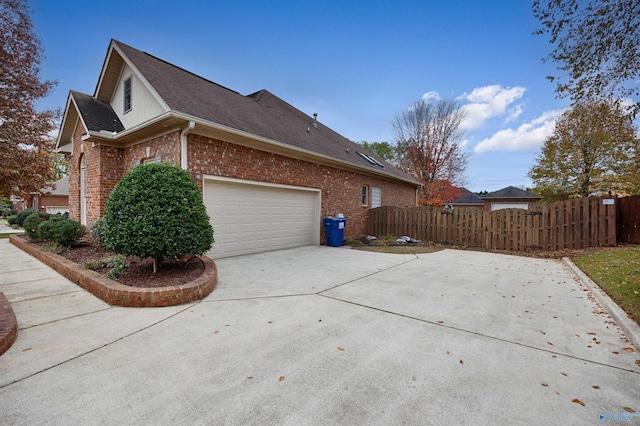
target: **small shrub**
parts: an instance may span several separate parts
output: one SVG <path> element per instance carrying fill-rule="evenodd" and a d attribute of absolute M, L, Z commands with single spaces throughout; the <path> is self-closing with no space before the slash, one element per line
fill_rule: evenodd
<path fill-rule="evenodd" d="M 66 248 L 61 246 L 54 242 L 48 242 L 41 245 L 41 249 L 44 251 L 53 253 L 58 254 L 60 254 L 66 250 Z"/>
<path fill-rule="evenodd" d="M 351 246 L 362 246 L 364 245 L 363 242 L 357 239 L 351 239 L 346 242 L 346 245 Z"/>
<path fill-rule="evenodd" d="M 15 211 L 13 209 L 13 204 L 8 197 L 0 197 L 0 216 L 5 217 L 7 217 L 15 214 Z"/>
<path fill-rule="evenodd" d="M 89 231 L 89 235 L 92 243 L 97 246 L 102 247 L 103 243 L 103 231 L 104 219 L 102 218 L 93 222 L 90 226 Z"/>
<path fill-rule="evenodd" d="M 106 275 L 107 278 L 113 279 L 117 279 L 128 265 L 126 264 L 124 256 L 118 255 L 107 259 L 107 266 L 111 268 L 111 269 Z"/>
<path fill-rule="evenodd" d="M 106 264 L 103 258 L 99 260 L 88 260 L 82 263 L 81 266 L 86 269 L 95 270 L 93 271 L 106 267 Z"/>
<path fill-rule="evenodd" d="M 15 223 L 20 226 L 22 227 L 24 222 L 28 216 L 29 216 L 33 213 L 35 213 L 35 210 L 31 208 L 28 208 L 23 210 L 17 214 L 16 222 Z"/>
<path fill-rule="evenodd" d="M 24 221 L 22 225 L 27 235 L 31 239 L 35 239 L 39 238 L 38 229 L 39 225 L 49 219 L 49 215 L 45 213 L 39 212 L 35 212 L 28 216 Z"/>
<path fill-rule="evenodd" d="M 15 225 L 16 223 L 17 215 L 11 215 L 7 217 L 8 224 L 11 225 Z"/>
<path fill-rule="evenodd" d="M 82 265 L 85 269 L 96 270 L 104 268 L 111 268 L 109 272 L 106 275 L 107 278 L 113 279 L 117 279 L 121 275 L 124 270 L 128 266 L 123 255 L 117 255 L 116 256 L 106 257 L 99 260 L 91 260 L 85 261 Z"/>
<path fill-rule="evenodd" d="M 61 215 L 51 216 L 46 222 L 39 224 L 38 229 L 38 237 L 45 240 L 52 240 L 62 247 L 69 247 L 75 245 L 82 236 L 86 234 L 86 228 L 78 222 L 67 218 Z"/>

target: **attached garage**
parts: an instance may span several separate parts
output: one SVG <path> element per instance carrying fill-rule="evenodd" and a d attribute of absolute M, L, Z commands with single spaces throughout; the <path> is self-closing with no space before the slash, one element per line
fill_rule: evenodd
<path fill-rule="evenodd" d="M 214 258 L 219 258 L 309 245 L 320 244 L 320 217 L 321 193 L 319 189 L 270 184 L 260 182 L 210 176 L 205 176 L 203 191 L 203 199 L 213 227 L 215 243 L 208 255 Z"/>

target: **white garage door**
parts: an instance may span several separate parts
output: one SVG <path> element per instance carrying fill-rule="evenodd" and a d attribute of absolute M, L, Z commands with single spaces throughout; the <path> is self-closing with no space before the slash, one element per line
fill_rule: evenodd
<path fill-rule="evenodd" d="M 491 211 L 494 211 L 504 209 L 510 209 L 514 208 L 527 210 L 528 208 L 528 203 L 503 203 L 497 202 L 491 204 Z"/>
<path fill-rule="evenodd" d="M 214 245 L 208 255 L 214 258 L 218 258 L 308 245 L 319 244 L 320 220 L 320 190 L 278 185 L 268 185 L 257 182 L 232 179 L 221 180 L 205 178 L 203 197 L 214 231 Z"/>

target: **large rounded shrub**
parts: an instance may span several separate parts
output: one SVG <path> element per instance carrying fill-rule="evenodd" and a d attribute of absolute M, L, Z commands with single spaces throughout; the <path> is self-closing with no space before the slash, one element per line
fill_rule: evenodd
<path fill-rule="evenodd" d="M 39 239 L 38 228 L 41 223 L 45 222 L 49 219 L 50 215 L 46 213 L 40 212 L 34 212 L 29 215 L 24 221 L 22 225 L 28 237 L 32 239 Z"/>
<path fill-rule="evenodd" d="M 38 237 L 43 240 L 50 240 L 55 242 L 60 246 L 65 247 L 69 247 L 77 244 L 80 238 L 86 234 L 86 227 L 82 225 L 77 221 L 69 219 L 62 215 L 55 215 L 50 217 L 47 221 L 43 222 L 38 225 Z"/>
<path fill-rule="evenodd" d="M 154 259 L 154 271 L 161 266 L 163 258 L 176 258 L 186 255 L 202 255 L 210 249 L 213 242 L 213 231 L 198 187 L 186 171 L 165 162 L 138 166 L 124 177 L 113 190 L 107 202 L 102 231 L 104 246 L 118 253 L 146 258 L 150 257 Z"/>
<path fill-rule="evenodd" d="M 34 213 L 35 213 L 35 210 L 31 208 L 28 208 L 23 210 L 17 214 L 16 222 L 15 223 L 20 226 L 22 227 L 24 222 L 28 216 L 29 216 Z"/>

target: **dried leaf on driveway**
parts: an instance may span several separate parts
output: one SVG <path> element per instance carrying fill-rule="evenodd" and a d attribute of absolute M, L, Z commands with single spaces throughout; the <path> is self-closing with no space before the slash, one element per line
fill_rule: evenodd
<path fill-rule="evenodd" d="M 285 376 L 280 376 L 279 379 L 279 381 L 283 381 L 285 378 Z"/>
<path fill-rule="evenodd" d="M 248 374 L 247 379 L 253 379 L 253 376 L 249 375 Z"/>
<path fill-rule="evenodd" d="M 623 411 L 624 410 L 627 412 L 632 413 L 636 413 L 634 412 L 636 411 L 631 408 L 627 407 L 623 407 Z"/>
<path fill-rule="evenodd" d="M 596 332 L 590 331 L 586 333 L 589 335 L 596 335 Z"/>
<path fill-rule="evenodd" d="M 585 403 L 582 401 L 576 398 L 572 399 L 573 404 L 574 403 L 577 403 L 581 405 L 581 406 L 585 406 Z"/>
<path fill-rule="evenodd" d="M 626 347 L 624 348 L 622 349 L 628 352 L 635 352 L 635 349 L 631 347 Z"/>
<path fill-rule="evenodd" d="M 636 365 L 640 366 L 640 359 L 639 359 L 635 361 Z"/>
<path fill-rule="evenodd" d="M 338 347 L 338 350 L 343 351 L 344 351 L 344 348 L 342 347 Z"/>
<path fill-rule="evenodd" d="M 561 372 L 562 375 L 567 376 L 568 376 L 567 373 L 563 372 Z"/>
<path fill-rule="evenodd" d="M 553 343 L 549 341 L 547 341 L 548 346 L 549 345 L 553 345 Z"/>
<path fill-rule="evenodd" d="M 592 388 L 596 389 L 600 389 L 601 388 L 597 385 L 593 385 Z"/>
<path fill-rule="evenodd" d="M 541 385 L 545 387 L 548 387 L 549 386 L 548 383 L 544 382 L 542 382 Z"/>

